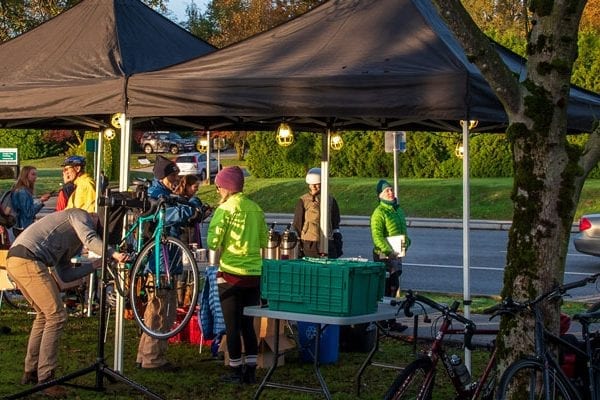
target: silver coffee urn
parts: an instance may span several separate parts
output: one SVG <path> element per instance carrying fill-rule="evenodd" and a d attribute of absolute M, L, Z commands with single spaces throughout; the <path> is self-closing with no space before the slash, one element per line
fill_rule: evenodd
<path fill-rule="evenodd" d="M 298 242 L 298 237 L 296 233 L 292 229 L 289 223 L 281 236 L 280 246 L 280 259 L 294 259 L 298 258 L 299 251 Z"/>
<path fill-rule="evenodd" d="M 265 259 L 276 259 L 274 260 L 280 259 L 280 246 L 281 234 L 275 228 L 276 223 L 272 223 L 268 232 L 268 238 L 267 247 L 262 250 L 262 257 Z"/>

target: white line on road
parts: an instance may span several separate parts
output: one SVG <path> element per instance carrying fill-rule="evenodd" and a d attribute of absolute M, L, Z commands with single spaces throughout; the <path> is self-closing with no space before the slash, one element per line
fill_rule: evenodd
<path fill-rule="evenodd" d="M 447 265 L 429 264 L 407 263 L 403 263 L 403 266 L 427 267 L 432 268 L 458 269 L 462 270 L 464 266 L 460 265 Z M 489 267 L 475 267 L 471 266 L 470 269 L 473 270 L 484 270 L 503 271 L 505 268 Z M 588 272 L 571 272 L 567 271 L 564 275 L 587 276 L 592 275 Z"/>

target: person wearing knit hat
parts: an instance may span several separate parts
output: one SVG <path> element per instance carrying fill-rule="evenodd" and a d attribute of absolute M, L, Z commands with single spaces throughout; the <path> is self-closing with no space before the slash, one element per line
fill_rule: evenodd
<path fill-rule="evenodd" d="M 227 190 L 232 193 L 237 193 L 243 191 L 244 181 L 244 177 L 243 172 L 240 167 L 236 166 L 231 167 L 227 167 L 218 172 L 215 178 L 215 184 L 219 187 Z"/>
<path fill-rule="evenodd" d="M 178 371 L 178 367 L 170 363 L 166 357 L 168 345 L 168 340 L 159 340 L 143 332 L 140 338 L 136 358 L 136 366 L 144 370 L 150 370 L 166 372 Z M 154 178 L 148 190 L 148 197 L 152 203 L 161 198 L 172 196 L 179 183 L 179 169 L 174 162 L 163 156 L 157 156 L 153 170 Z M 177 292 L 170 290 L 163 291 L 153 291 L 148 294 L 148 302 L 144 312 L 144 321 L 160 321 L 163 327 L 172 325 L 176 319 L 176 313 L 169 312 L 169 310 L 177 310 Z M 183 228 L 196 213 L 196 209 L 190 205 L 179 204 L 167 206 L 165 214 L 165 222 L 168 227 L 168 235 L 179 238 Z M 170 272 L 175 274 L 180 273 L 182 266 L 174 263 Z M 158 325 L 155 329 L 161 329 Z"/>
<path fill-rule="evenodd" d="M 388 297 L 396 297 L 397 293 L 400 288 L 400 276 L 402 272 L 402 257 L 404 252 L 410 245 L 410 239 L 407 234 L 407 227 L 405 215 L 403 211 L 399 206 L 393 187 L 387 180 L 382 179 L 377 182 L 376 189 L 379 203 L 373 212 L 370 219 L 370 223 L 372 239 L 374 245 L 373 254 L 374 260 L 383 262 L 386 266 L 389 277 L 386 280 L 384 295 Z M 392 319 L 381 325 L 385 326 L 386 324 L 389 330 L 402 331 L 408 328 L 404 325 L 397 323 L 395 319 Z M 403 239 L 403 244 L 398 248 L 394 241 Z"/>
<path fill-rule="evenodd" d="M 339 228 L 341 220 L 340 212 L 338 204 L 336 200 L 333 196 L 328 196 L 329 222 L 329 230 L 330 238 L 328 242 L 328 250 L 326 252 L 321 249 L 321 232 L 320 219 L 321 197 L 321 168 L 311 168 L 307 173 L 305 181 L 308 185 L 308 192 L 301 196 L 298 200 L 295 207 L 293 220 L 292 224 L 299 237 L 299 251 L 300 257 L 316 257 L 339 258 L 343 253 L 343 238 Z"/>
<path fill-rule="evenodd" d="M 177 175 L 180 171 L 175 162 L 163 156 L 158 155 L 156 158 L 153 170 L 154 177 L 161 180 L 168 176 L 173 174 Z"/>
<path fill-rule="evenodd" d="M 207 248 L 220 254 L 217 276 L 218 289 L 226 330 L 226 340 L 229 357 L 229 374 L 223 377 L 224 382 L 252 384 L 256 383 L 256 370 L 258 350 L 257 339 L 253 323 L 253 318 L 243 315 L 243 307 L 260 305 L 260 281 L 262 270 L 262 249 L 267 247 L 267 240 L 268 231 L 263 210 L 243 193 L 244 178 L 243 171 L 238 167 L 225 167 L 215 176 L 215 184 L 220 197 L 220 205 L 214 212 L 207 231 Z M 244 358 L 242 358 L 242 342 L 243 340 Z"/>

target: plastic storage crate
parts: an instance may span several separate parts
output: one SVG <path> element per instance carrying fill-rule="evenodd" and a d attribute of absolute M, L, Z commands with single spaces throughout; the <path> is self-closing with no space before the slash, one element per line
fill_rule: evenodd
<path fill-rule="evenodd" d="M 336 316 L 350 316 L 374 313 L 377 309 L 377 303 L 383 297 L 385 280 L 385 267 L 383 263 L 325 259 L 318 259 L 307 258 L 290 260 L 263 260 L 263 268 L 261 280 L 261 296 L 268 300 L 269 308 L 273 310 Z"/>

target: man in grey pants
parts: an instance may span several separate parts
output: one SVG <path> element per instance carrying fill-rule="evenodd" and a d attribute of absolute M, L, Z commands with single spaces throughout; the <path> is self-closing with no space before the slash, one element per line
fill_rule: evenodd
<path fill-rule="evenodd" d="M 103 242 L 98 233 L 98 216 L 77 208 L 73 208 L 48 215 L 28 227 L 14 242 L 8 252 L 7 273 L 36 311 L 36 317 L 33 323 L 28 343 L 23 375 L 21 384 L 42 383 L 53 380 L 58 363 L 58 352 L 59 340 L 67 317 L 57 284 L 50 274 L 49 267 L 54 267 L 62 280 L 68 282 L 81 278 L 93 272 L 94 266 L 87 264 L 77 267 L 72 266 L 70 260 L 81 253 L 83 246 L 97 254 L 102 254 Z M 43 390 L 46 395 L 58 397 L 66 395 L 66 390 L 58 385 Z M 109 246 L 107 256 L 123 263 L 127 258 L 127 254 L 116 252 Z"/>

